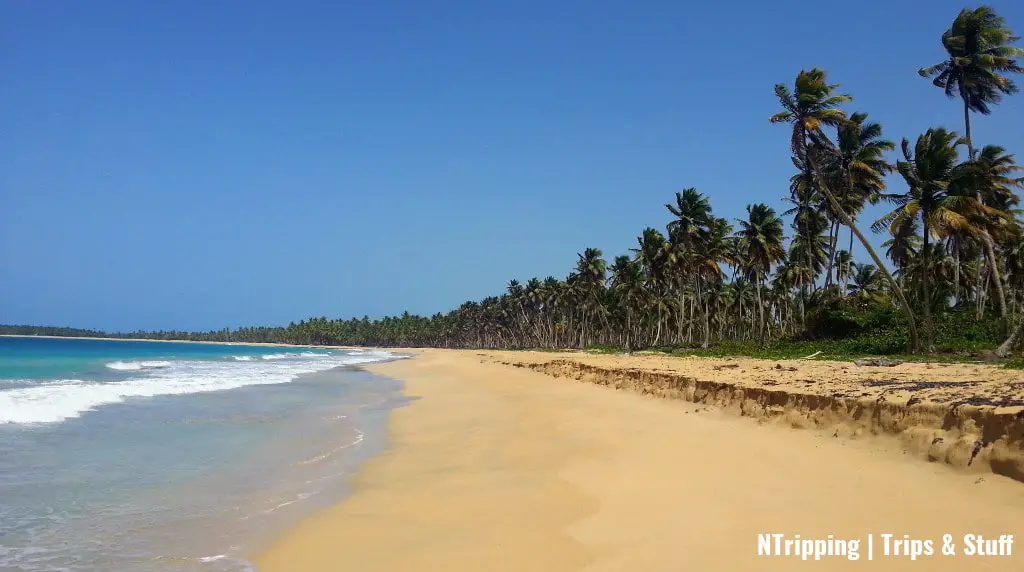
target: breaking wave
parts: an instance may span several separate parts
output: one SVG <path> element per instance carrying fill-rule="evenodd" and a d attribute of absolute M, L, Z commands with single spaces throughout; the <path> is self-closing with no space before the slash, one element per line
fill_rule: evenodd
<path fill-rule="evenodd" d="M 325 370 L 340 366 L 378 362 L 405 357 L 379 351 L 356 354 L 340 353 L 332 354 L 308 352 L 288 354 L 268 354 L 259 359 L 244 360 L 239 355 L 233 359 L 165 361 L 118 361 L 105 364 L 107 368 L 120 371 L 138 371 L 138 377 L 119 381 L 85 381 L 77 379 L 54 380 L 0 391 L 0 423 L 54 423 L 77 417 L 100 406 L 124 402 L 129 399 L 169 395 L 179 395 L 226 390 L 245 386 L 288 383 L 301 374 Z"/>

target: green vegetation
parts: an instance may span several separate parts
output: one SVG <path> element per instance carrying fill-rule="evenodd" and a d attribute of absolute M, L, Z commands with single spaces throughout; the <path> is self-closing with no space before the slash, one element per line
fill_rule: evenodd
<path fill-rule="evenodd" d="M 991 7 L 963 10 L 940 37 L 947 59 L 919 71 L 950 97 L 963 101 L 963 133 L 937 126 L 913 138 L 903 138 L 894 161 L 887 156 L 898 147 L 866 113 L 846 111 L 853 100 L 820 69 L 799 71 L 792 86 L 780 83 L 773 89 L 782 109 L 767 120 L 787 126 L 794 170 L 785 199 L 791 207 L 781 214 L 764 203 L 748 205 L 745 218 L 731 221 L 715 215 L 709 197 L 693 187 L 680 191 L 666 207 L 671 219 L 663 229 L 644 228 L 630 254 L 616 256 L 609 265 L 600 249 L 585 248 L 568 277 L 509 281 L 504 294 L 468 302 L 446 314 L 341 320 L 317 318 L 280 328 L 249 328 L 197 334 L 183 332 L 131 333 L 111 335 L 150 338 L 318 344 L 479 348 L 593 348 L 597 351 L 653 350 L 690 355 L 742 354 L 769 357 L 803 357 L 820 350 L 823 357 L 928 353 L 949 360 L 986 352 L 1005 358 L 1024 337 L 1024 233 L 1017 191 L 1024 187 L 1014 156 L 996 144 L 976 148 L 971 136 L 971 113 L 990 114 L 1004 97 L 1019 91 L 1011 76 L 1024 71 L 1017 61 L 1024 51 L 1013 45 L 1018 39 Z M 876 222 L 859 220 L 866 204 L 889 203 L 892 210 Z M 860 229 L 866 225 L 885 237 L 885 261 Z M 856 261 L 852 254 L 854 237 L 868 253 L 870 261 Z M 887 186 L 888 174 L 897 175 L 898 189 Z"/>

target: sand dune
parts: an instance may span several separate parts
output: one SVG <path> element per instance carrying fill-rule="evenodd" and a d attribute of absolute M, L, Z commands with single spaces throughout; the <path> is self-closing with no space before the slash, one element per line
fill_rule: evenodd
<path fill-rule="evenodd" d="M 935 541 L 936 555 L 917 560 L 882 556 L 878 545 L 873 562 L 852 561 L 840 556 L 805 565 L 822 571 L 869 567 L 880 570 L 1009 570 L 1024 565 L 1024 545 L 1014 546 L 1013 556 L 942 556 L 938 549 L 943 534 L 953 534 L 959 546 L 965 533 L 1024 536 L 1024 485 L 1002 476 L 958 471 L 944 464 L 921 462 L 900 440 L 884 437 L 837 438 L 833 432 L 815 429 L 801 431 L 738 417 L 727 409 L 613 389 L 598 383 L 574 383 L 564 375 L 596 382 L 600 372 L 576 369 L 569 363 L 608 370 L 683 368 L 694 364 L 651 362 L 635 357 L 427 350 L 416 359 L 372 366 L 373 371 L 407 381 L 407 394 L 423 398 L 394 413 L 390 425 L 392 448 L 366 465 L 353 478 L 355 493 L 346 501 L 298 524 L 255 559 L 261 572 L 339 570 L 384 571 L 569 571 L 792 570 L 793 558 L 757 557 L 757 534 L 768 533 L 849 539 L 891 533 Z M 743 361 L 735 371 L 776 365 Z M 727 376 L 710 361 L 698 365 Z M 942 377 L 953 380 L 960 370 L 946 370 Z M 989 381 L 988 371 L 979 370 L 978 377 Z"/>

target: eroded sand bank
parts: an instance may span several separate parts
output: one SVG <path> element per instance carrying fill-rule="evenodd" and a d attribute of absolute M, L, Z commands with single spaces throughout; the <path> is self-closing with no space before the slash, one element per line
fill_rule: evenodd
<path fill-rule="evenodd" d="M 1018 540 L 1011 557 L 930 556 L 925 562 L 882 556 L 877 548 L 873 562 L 851 561 L 838 557 L 807 565 L 808 569 L 949 570 L 1008 570 L 1024 565 L 1024 485 L 1002 476 L 957 471 L 943 464 L 922 462 L 894 438 L 837 438 L 822 430 L 800 431 L 741 419 L 729 412 L 679 399 L 663 399 L 593 384 L 554 379 L 540 371 L 560 366 L 559 375 L 574 375 L 568 365 L 544 366 L 555 360 L 572 360 L 589 367 L 636 369 L 644 358 L 489 352 L 424 351 L 417 359 L 372 366 L 374 372 L 405 380 L 407 394 L 423 398 L 394 412 L 390 425 L 392 448 L 363 467 L 354 477 L 352 498 L 297 525 L 255 559 L 260 572 L 339 570 L 394 571 L 564 571 L 789 570 L 796 564 L 791 559 L 756 557 L 758 533 L 775 532 L 813 537 L 863 538 L 868 534 L 896 533 L 940 542 L 943 534 L 1015 535 Z M 535 367 L 508 367 L 502 360 Z M 684 366 L 667 362 L 656 369 Z"/>

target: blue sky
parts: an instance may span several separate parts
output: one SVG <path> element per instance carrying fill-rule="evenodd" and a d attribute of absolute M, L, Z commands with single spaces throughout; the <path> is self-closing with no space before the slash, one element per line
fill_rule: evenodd
<path fill-rule="evenodd" d="M 510 278 L 565 276 L 584 247 L 600 247 L 609 258 L 627 251 L 645 226 L 663 227 L 674 192 L 692 185 L 711 197 L 717 215 L 740 218 L 746 203 L 765 202 L 781 208 L 791 172 L 786 127 L 769 125 L 775 82 L 791 83 L 800 68 L 822 67 L 856 99 L 851 107 L 883 123 L 889 138 L 914 137 L 932 125 L 961 129 L 960 108 L 915 71 L 944 58 L 939 35 L 965 3 L 947 1 L 834 3 L 796 2 L 700 3 L 521 0 L 513 2 L 171 1 L 37 2 L 10 0 L 0 8 L 0 301 L 0 322 L 122 329 L 200 329 L 282 323 L 314 315 L 337 317 L 446 311 L 466 300 L 500 293 Z M 1024 98 L 1021 94 L 973 124 L 976 143 L 998 143 L 1024 156 Z M 1018 32 L 1024 32 L 1024 2 L 1010 0 L 991 3 Z"/>

